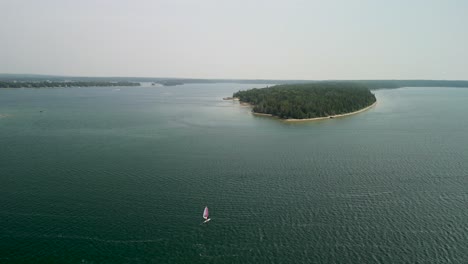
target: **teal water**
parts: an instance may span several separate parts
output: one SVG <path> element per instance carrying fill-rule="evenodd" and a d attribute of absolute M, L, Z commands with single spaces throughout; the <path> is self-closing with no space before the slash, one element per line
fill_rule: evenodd
<path fill-rule="evenodd" d="M 250 115 L 249 108 L 221 98 L 251 85 L 225 84 L 198 85 L 167 87 L 17 89 L 0 89 L 0 225 L 0 263 L 468 263 L 468 89 L 438 88 L 409 88 L 375 91 L 379 103 L 375 108 L 355 116 L 309 123 L 291 124 L 269 118 Z M 204 205 L 210 206 L 212 221 L 201 226 Z"/>

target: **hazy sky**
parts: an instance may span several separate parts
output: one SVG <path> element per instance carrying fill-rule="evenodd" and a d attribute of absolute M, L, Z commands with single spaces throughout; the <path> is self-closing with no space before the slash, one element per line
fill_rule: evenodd
<path fill-rule="evenodd" d="M 468 1 L 462 0 L 332 0 L 314 1 L 198 0 L 189 1 L 167 0 L 29 0 L 0 0 L 0 73 L 27 73 L 90 76 L 136 76 L 159 77 L 304 79 L 412 79 L 416 78 L 437 79 L 468 79 Z"/>

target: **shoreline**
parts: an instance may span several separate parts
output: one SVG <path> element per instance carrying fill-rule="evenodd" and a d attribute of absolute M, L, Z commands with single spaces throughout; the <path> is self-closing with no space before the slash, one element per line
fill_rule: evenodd
<path fill-rule="evenodd" d="M 224 97 L 223 100 L 228 101 L 239 101 L 239 98 L 235 97 Z"/>
<path fill-rule="evenodd" d="M 286 119 L 283 119 L 277 116 L 271 114 L 254 112 L 252 109 L 251 113 L 254 115 L 259 116 L 271 117 L 281 120 L 279 121 L 290 122 L 301 122 L 318 121 L 328 119 L 340 118 L 349 116 L 361 113 L 368 110 L 373 107 L 377 104 L 377 99 L 374 103 L 368 106 L 353 112 L 322 117 L 311 118 L 299 119 L 290 118 Z M 253 107 L 255 106 L 249 103 L 240 101 L 239 98 L 233 97 L 226 97 L 222 99 L 224 100 L 233 101 L 238 101 L 241 106 L 246 106 Z"/>
<path fill-rule="evenodd" d="M 329 119 L 340 118 L 349 116 L 361 113 L 362 112 L 366 111 L 373 107 L 377 104 L 377 99 L 374 103 L 366 107 L 353 112 L 342 114 L 334 115 L 323 117 L 310 118 L 302 119 L 295 119 L 293 118 L 283 119 L 277 116 L 275 116 L 271 114 L 261 113 L 257 113 L 252 111 L 252 114 L 258 116 L 263 116 L 272 117 L 280 120 L 286 122 L 304 122 L 317 121 Z M 248 103 L 243 102 L 242 101 L 243 105 L 247 105 L 252 107 L 254 106 Z"/>
<path fill-rule="evenodd" d="M 252 114 L 259 116 L 264 116 L 275 117 L 277 116 L 273 116 L 272 114 L 261 113 L 257 113 L 252 111 Z M 250 104 L 249 106 L 251 106 Z"/>
<path fill-rule="evenodd" d="M 348 113 L 342 114 L 334 115 L 323 117 L 312 118 L 302 119 L 291 119 L 293 118 L 287 119 L 282 119 L 282 121 L 289 122 L 296 122 L 315 121 L 327 119 L 331 119 L 345 117 L 357 114 L 368 110 L 373 107 L 377 104 L 377 99 L 374 103 L 366 107 L 356 111 Z"/>

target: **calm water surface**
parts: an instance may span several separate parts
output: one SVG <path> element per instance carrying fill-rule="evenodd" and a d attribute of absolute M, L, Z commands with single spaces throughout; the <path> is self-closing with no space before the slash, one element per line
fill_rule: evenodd
<path fill-rule="evenodd" d="M 299 124 L 288 124 L 269 118 L 252 116 L 248 108 L 220 98 L 253 85 L 225 84 L 199 84 L 170 87 L 0 89 L 0 263 L 32 262 L 39 263 L 468 263 L 468 106 L 468 89 L 438 88 L 409 88 L 376 91 L 378 106 L 364 113 L 346 118 Z M 210 206 L 212 221 L 201 226 L 204 205 Z"/>

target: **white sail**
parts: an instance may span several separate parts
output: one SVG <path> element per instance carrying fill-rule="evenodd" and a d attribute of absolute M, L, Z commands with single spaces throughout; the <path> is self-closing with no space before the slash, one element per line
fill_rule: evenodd
<path fill-rule="evenodd" d="M 209 211 L 207 206 L 206 206 L 203 213 L 203 217 L 206 221 L 209 217 Z"/>

